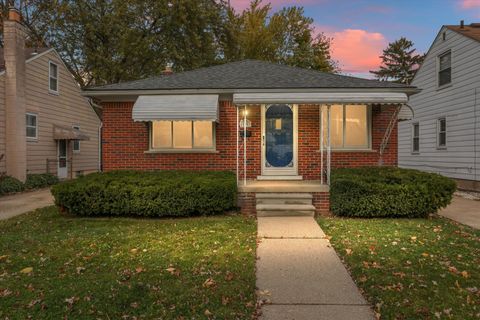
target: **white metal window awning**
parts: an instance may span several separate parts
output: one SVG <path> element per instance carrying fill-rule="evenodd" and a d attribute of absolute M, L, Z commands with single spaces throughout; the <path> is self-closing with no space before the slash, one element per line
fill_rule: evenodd
<path fill-rule="evenodd" d="M 133 121 L 175 120 L 197 120 L 210 121 L 214 122 L 218 121 L 218 95 L 144 95 L 138 97 L 133 107 L 132 114 Z"/>
<path fill-rule="evenodd" d="M 346 104 L 350 103 L 355 104 L 363 103 L 368 104 L 402 104 L 408 102 L 408 97 L 406 93 L 390 92 L 305 92 L 303 93 L 238 93 L 233 95 L 233 102 L 238 105 L 249 104 L 263 104 L 284 103 L 307 104 Z"/>

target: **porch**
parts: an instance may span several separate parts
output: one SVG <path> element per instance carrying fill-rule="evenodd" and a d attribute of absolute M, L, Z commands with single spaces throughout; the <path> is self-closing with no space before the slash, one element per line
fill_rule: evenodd
<path fill-rule="evenodd" d="M 247 180 L 245 184 L 241 181 L 238 186 L 238 191 L 241 193 L 310 193 L 329 192 L 329 186 L 319 180 L 251 180 Z"/>
<path fill-rule="evenodd" d="M 391 137 L 395 132 L 397 120 L 402 116 L 402 109 L 408 98 L 405 94 L 391 94 L 371 95 L 358 93 L 354 94 L 304 94 L 233 94 L 233 102 L 237 112 L 236 167 L 239 196 L 239 205 L 244 213 L 255 214 L 259 216 L 282 215 L 305 215 L 324 214 L 329 212 L 329 189 L 331 168 L 338 166 L 379 165 L 396 165 L 396 136 L 391 148 L 387 148 Z"/>

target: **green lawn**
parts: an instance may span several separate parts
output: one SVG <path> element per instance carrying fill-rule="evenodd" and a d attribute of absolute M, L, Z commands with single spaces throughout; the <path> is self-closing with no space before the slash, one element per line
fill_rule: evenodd
<path fill-rule="evenodd" d="M 114 218 L 79 218 L 60 215 L 55 207 L 48 207 L 20 217 L 0 222 L 0 318 L 23 319 L 30 317 L 34 319 L 196 319 L 214 318 L 219 319 L 246 319 L 251 317 L 255 308 L 255 261 L 256 231 L 255 220 L 237 216 L 228 216 L 167 220 Z"/>
<path fill-rule="evenodd" d="M 422 219 L 358 219 L 320 218 L 319 223 L 327 235 L 331 237 L 330 241 L 347 266 L 356 282 L 375 308 L 381 319 L 480 319 L 480 232 L 442 218 Z"/>

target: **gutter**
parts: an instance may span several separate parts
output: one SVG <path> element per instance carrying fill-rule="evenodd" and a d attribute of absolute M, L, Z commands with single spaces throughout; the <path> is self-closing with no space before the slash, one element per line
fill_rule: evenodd
<path fill-rule="evenodd" d="M 327 92 L 350 93 L 370 91 L 379 92 L 400 92 L 409 95 L 418 93 L 422 90 L 415 87 L 406 87 L 404 88 L 307 88 L 283 89 L 279 88 L 271 89 L 164 89 L 136 90 L 86 90 L 82 91 L 82 95 L 88 97 L 99 97 L 97 98 L 113 96 L 117 97 L 122 96 L 155 95 L 174 94 L 224 94 L 247 93 L 284 93 Z"/>

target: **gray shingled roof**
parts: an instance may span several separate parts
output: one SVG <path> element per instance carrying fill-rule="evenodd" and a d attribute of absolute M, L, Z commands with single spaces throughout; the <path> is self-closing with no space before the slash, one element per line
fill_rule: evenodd
<path fill-rule="evenodd" d="M 322 72 L 255 60 L 245 60 L 168 75 L 164 75 L 133 81 L 87 88 L 86 91 L 160 90 L 185 89 L 285 89 L 308 88 L 411 88 L 413 87 L 390 82 L 371 80 Z"/>

